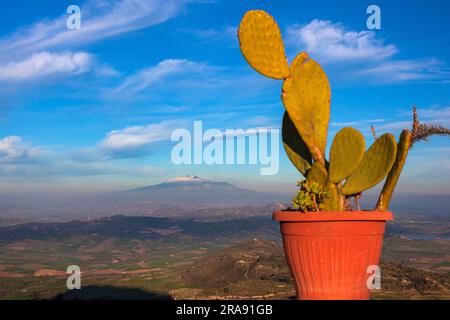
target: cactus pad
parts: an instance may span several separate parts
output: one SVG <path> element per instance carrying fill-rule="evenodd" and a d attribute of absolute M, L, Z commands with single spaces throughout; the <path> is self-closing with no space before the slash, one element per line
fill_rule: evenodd
<path fill-rule="evenodd" d="M 239 27 L 238 34 L 241 51 L 247 61 L 255 70 L 268 77 L 276 79 L 283 79 L 289 76 L 289 67 L 285 52 L 280 30 L 274 18 L 266 12 L 261 10 L 253 10 L 247 12 L 244 16 Z"/>
<path fill-rule="evenodd" d="M 326 75 L 318 63 L 308 57 L 306 53 L 302 52 L 294 60 L 290 68 L 290 76 L 284 81 L 282 99 L 289 116 L 306 144 L 311 154 L 315 161 L 325 165 L 324 150 L 325 152 L 328 125 L 330 114 L 330 103 L 331 93 L 329 83 Z"/>
<path fill-rule="evenodd" d="M 396 159 L 392 168 L 388 175 L 378 200 L 376 209 L 382 211 L 388 210 L 389 206 L 393 193 L 395 187 L 399 179 L 401 173 L 406 162 L 406 159 L 411 145 L 412 135 L 408 129 L 404 129 L 401 134 L 399 140 L 397 147 L 397 154 Z"/>
<path fill-rule="evenodd" d="M 365 139 L 361 132 L 351 127 L 347 127 L 340 130 L 336 135 L 331 146 L 330 153 L 329 176 L 329 180 L 333 183 L 340 183 L 350 175 L 357 168 L 363 157 L 365 152 Z"/>
<path fill-rule="evenodd" d="M 288 157 L 297 169 L 301 172 L 303 176 L 306 176 L 306 172 L 310 169 L 312 161 L 311 156 L 306 145 L 298 133 L 297 130 L 285 111 L 283 118 L 282 133 L 282 139 L 285 150 Z"/>
<path fill-rule="evenodd" d="M 316 164 L 315 162 L 307 173 L 307 179 L 316 182 L 320 185 L 324 187 L 327 185 L 327 175 L 328 175 L 326 170 L 321 164 L 316 162 Z"/>
<path fill-rule="evenodd" d="M 396 157 L 396 153 L 397 145 L 394 136 L 391 134 L 385 134 L 378 138 L 365 154 L 359 165 L 356 169 L 347 179 L 342 189 L 343 195 L 352 195 L 357 194 L 378 184 L 388 173 L 391 169 Z"/>

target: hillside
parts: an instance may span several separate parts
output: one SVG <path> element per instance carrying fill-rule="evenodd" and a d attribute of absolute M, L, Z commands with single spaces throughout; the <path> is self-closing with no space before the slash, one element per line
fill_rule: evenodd
<path fill-rule="evenodd" d="M 289 271 L 285 261 L 283 250 L 277 243 L 265 240 L 254 239 L 220 251 L 196 261 L 193 266 L 189 268 L 183 277 L 191 287 L 199 289 L 182 289 L 172 290 L 170 294 L 179 299 L 226 298 L 291 298 L 295 293 Z M 401 263 L 383 262 L 381 266 L 382 274 L 382 289 L 373 292 L 373 299 L 382 299 L 397 298 L 402 299 L 441 298 L 450 299 L 450 273 L 436 273 L 413 268 Z"/>
<path fill-rule="evenodd" d="M 0 245 L 23 240 L 52 240 L 63 241 L 75 236 L 108 237 L 131 239 L 144 239 L 165 241 L 175 243 L 188 239 L 201 241 L 212 240 L 217 237 L 223 238 L 239 236 L 239 237 L 265 234 L 273 237 L 277 236 L 278 226 L 267 216 L 244 217 L 235 219 L 215 220 L 211 218 L 200 220 L 190 218 L 180 219 L 152 217 L 138 217 L 114 216 L 91 221 L 74 221 L 62 223 L 30 223 L 10 226 L 0 227 Z"/>
<path fill-rule="evenodd" d="M 278 225 L 270 219 L 271 215 L 220 219 L 221 215 L 210 217 L 202 210 L 203 218 L 188 218 L 184 219 L 116 216 L 88 221 L 75 221 L 63 223 L 31 223 L 4 227 L 0 227 L 0 299 L 49 299 L 53 298 L 102 299 L 112 298 L 125 299 L 202 298 L 286 298 L 293 295 L 292 282 L 285 262 Z M 413 239 L 402 234 L 391 234 L 388 230 L 383 247 L 383 292 L 376 292 L 374 298 L 449 298 L 447 293 L 449 280 L 450 240 L 445 238 Z M 82 285 L 84 289 L 78 292 L 66 292 L 66 267 L 74 264 L 81 266 L 83 276 Z M 441 225 L 436 230 L 433 224 L 414 218 L 415 226 L 428 237 L 441 232 Z M 409 236 L 413 231 L 408 220 L 397 219 L 398 226 L 392 230 L 407 230 Z M 249 211 L 245 208 L 236 211 L 238 216 Z"/>

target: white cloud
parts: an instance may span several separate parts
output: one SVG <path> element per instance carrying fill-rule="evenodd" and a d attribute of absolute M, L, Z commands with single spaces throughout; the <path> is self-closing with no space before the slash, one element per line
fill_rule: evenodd
<path fill-rule="evenodd" d="M 33 56 L 21 61 L 14 61 L 0 66 L 0 81 L 18 81 L 39 78 L 59 74 L 69 74 L 80 73 L 88 71 L 91 67 L 93 60 L 92 56 L 88 53 L 82 52 L 70 53 L 72 52 L 59 53 L 42 52 L 31 55 Z"/>
<path fill-rule="evenodd" d="M 435 58 L 427 58 L 411 60 L 405 60 L 395 59 L 395 54 L 399 51 L 395 45 L 385 43 L 384 39 L 377 38 L 376 32 L 366 30 L 360 31 L 348 30 L 342 24 L 329 21 L 316 19 L 305 25 L 293 25 L 288 27 L 286 31 L 286 43 L 289 49 L 295 49 L 295 52 L 306 51 L 315 59 L 326 64 L 331 64 L 338 69 L 337 73 L 345 81 L 353 79 L 362 80 L 366 83 L 379 83 L 383 84 L 422 80 L 446 82 L 450 76 L 450 73 L 442 62 Z"/>
<path fill-rule="evenodd" d="M 206 64 L 182 59 L 166 59 L 151 67 L 143 69 L 125 79 L 121 85 L 116 90 L 116 92 L 125 90 L 133 92 L 138 92 L 155 84 L 163 80 L 172 75 L 188 74 L 190 77 L 194 74 L 202 73 L 213 68 Z"/>
<path fill-rule="evenodd" d="M 64 11 L 60 17 L 53 19 L 44 19 L 30 26 L 24 27 L 5 37 L 0 40 L 0 81 L 16 81 L 39 78 L 56 74 L 79 73 L 87 71 L 93 71 L 100 76 L 115 76 L 119 73 L 108 65 L 97 63 L 89 53 L 79 52 L 60 51 L 109 38 L 162 23 L 178 15 L 180 11 L 190 2 L 195 0 L 122 0 L 118 1 L 106 0 L 98 1 L 90 0 L 81 6 L 81 30 L 69 30 L 66 25 L 66 21 L 69 16 Z M 91 65 L 95 62 L 95 66 Z"/>
<path fill-rule="evenodd" d="M 371 124 L 377 123 L 381 123 L 385 121 L 384 119 L 377 118 L 375 119 L 365 119 L 357 121 L 347 122 L 333 122 L 332 121 L 331 126 L 336 127 L 355 126 L 367 126 Z"/>
<path fill-rule="evenodd" d="M 365 132 L 369 133 L 369 125 L 374 124 L 377 132 L 399 131 L 405 129 L 405 128 L 410 129 L 412 125 L 412 112 L 409 108 L 409 110 L 402 110 L 397 113 L 401 118 L 397 120 L 391 119 L 384 121 L 378 121 L 381 123 L 376 124 L 374 120 L 363 120 L 355 122 L 351 124 L 362 128 Z M 433 125 L 437 125 L 446 127 L 450 127 L 450 107 L 445 107 L 439 108 L 434 107 L 430 108 L 417 108 L 418 117 L 420 122 Z M 341 123 L 331 123 L 336 126 Z"/>
<path fill-rule="evenodd" d="M 418 114 L 420 118 L 432 119 L 435 120 L 446 119 L 450 119 L 450 106 L 445 106 L 447 107 L 437 108 L 435 107 L 426 109 L 422 109 L 422 108 L 418 109 Z"/>
<path fill-rule="evenodd" d="M 150 166 L 139 164 L 139 166 L 129 166 L 123 163 L 115 163 L 114 160 L 118 158 L 127 158 L 126 153 L 121 154 L 110 153 L 105 155 L 105 150 L 102 151 L 99 145 L 84 149 L 80 149 L 75 152 L 61 153 L 57 152 L 51 147 L 47 148 L 37 147 L 23 141 L 22 137 L 16 136 L 8 136 L 0 140 L 0 176 L 19 181 L 23 178 L 26 183 L 25 188 L 32 178 L 40 178 L 53 179 L 56 177 L 64 177 L 64 180 L 72 178 L 92 176 L 108 176 L 115 175 L 140 176 L 138 177 L 156 175 L 165 170 Z M 155 141 L 160 138 L 155 137 L 148 137 L 149 141 Z M 157 130 L 158 126 L 149 126 L 149 130 L 153 129 Z M 118 143 L 114 147 L 120 148 Z"/>
<path fill-rule="evenodd" d="M 111 153 L 118 152 L 126 152 L 130 151 L 132 152 L 143 147 L 149 146 L 150 144 L 166 140 L 170 140 L 170 136 L 173 130 L 180 127 L 180 122 L 172 120 L 159 123 L 150 124 L 145 126 L 133 126 L 118 130 L 114 130 L 108 133 L 106 137 L 101 144 L 104 150 Z"/>
<path fill-rule="evenodd" d="M 120 72 L 115 69 L 112 67 L 106 64 L 100 64 L 96 66 L 95 71 L 99 76 L 108 77 L 114 77 L 120 75 Z"/>
<path fill-rule="evenodd" d="M 382 131 L 397 130 L 401 130 L 405 128 L 409 129 L 412 125 L 412 120 L 408 120 L 404 121 L 399 121 L 387 123 L 378 127 L 376 128 Z M 450 127 L 450 118 L 442 118 L 444 119 L 425 120 L 421 122 L 431 125 L 435 125 L 439 126 Z"/>
<path fill-rule="evenodd" d="M 9 57 L 57 48 L 59 49 L 77 46 L 97 41 L 162 23 L 178 15 L 180 11 L 191 0 L 126 0 L 116 1 L 105 0 L 101 1 L 90 1 L 85 5 L 81 7 L 81 30 L 67 30 L 66 23 L 67 15 L 63 15 L 53 20 L 42 20 L 31 26 L 18 31 L 10 36 L 0 40 L 0 57 Z"/>
<path fill-rule="evenodd" d="M 40 154 L 40 149 L 31 147 L 23 143 L 22 138 L 17 136 L 8 136 L 0 140 L 0 161 L 9 163 L 10 162 L 22 161 L 26 160 L 30 160 L 34 158 Z"/>
<path fill-rule="evenodd" d="M 358 72 L 358 76 L 369 76 L 371 80 L 375 80 L 379 83 L 388 83 L 404 81 L 421 80 L 426 80 L 439 79 L 443 77 L 448 77 L 450 73 L 440 70 L 441 62 L 436 59 L 432 58 L 431 59 L 411 60 L 387 61 L 373 67 L 368 67 Z"/>
<path fill-rule="evenodd" d="M 376 34 L 371 31 L 361 31 L 359 32 L 346 30 L 341 24 L 333 23 L 330 21 L 319 20 L 315 19 L 305 26 L 294 25 L 287 28 L 287 43 L 294 47 L 299 48 L 322 60 L 333 61 L 364 60 L 370 59 L 373 60 L 380 60 L 394 55 L 397 51 L 395 45 L 385 45 L 383 40 L 376 39 Z"/>
<path fill-rule="evenodd" d="M 220 29 L 216 29 L 212 28 L 204 29 L 196 28 L 198 29 L 181 29 L 180 31 L 184 33 L 191 34 L 200 39 L 206 41 L 224 41 L 230 44 L 238 45 L 237 33 L 238 27 L 234 26 L 227 25 Z"/>

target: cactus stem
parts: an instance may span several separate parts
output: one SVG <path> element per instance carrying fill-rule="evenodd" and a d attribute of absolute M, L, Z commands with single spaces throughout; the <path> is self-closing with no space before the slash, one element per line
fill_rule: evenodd
<path fill-rule="evenodd" d="M 416 108 L 414 105 L 413 110 L 413 123 L 411 133 L 412 138 L 411 139 L 410 147 L 411 149 L 416 142 L 423 141 L 428 142 L 430 137 L 434 135 L 446 136 L 450 135 L 450 129 L 441 126 L 435 125 L 431 125 L 419 122 Z"/>

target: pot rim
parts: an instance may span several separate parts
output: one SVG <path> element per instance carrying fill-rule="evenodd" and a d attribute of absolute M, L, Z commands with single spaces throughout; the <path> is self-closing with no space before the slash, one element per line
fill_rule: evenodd
<path fill-rule="evenodd" d="M 392 212 L 388 211 L 335 211 L 337 212 L 330 211 L 308 212 L 304 213 L 295 211 L 276 211 L 278 212 L 273 212 L 272 219 L 276 221 L 283 222 L 314 222 L 337 221 L 389 221 L 393 220 L 393 216 Z"/>

